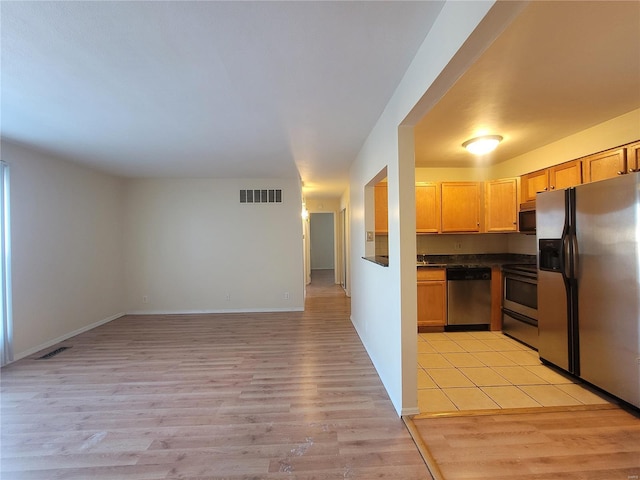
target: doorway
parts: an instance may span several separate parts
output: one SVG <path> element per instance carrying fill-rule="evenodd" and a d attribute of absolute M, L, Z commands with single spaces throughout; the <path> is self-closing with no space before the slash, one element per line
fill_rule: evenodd
<path fill-rule="evenodd" d="M 311 280 L 313 284 L 315 272 L 316 277 L 321 276 L 325 277 L 334 275 L 335 267 L 335 240 L 334 217 L 334 213 L 310 213 L 310 258 Z"/>
<path fill-rule="evenodd" d="M 346 237 L 347 225 L 346 208 L 340 211 L 338 226 L 339 231 L 338 240 L 338 259 L 339 273 L 338 277 L 341 285 L 346 292 L 347 288 L 347 242 Z"/>

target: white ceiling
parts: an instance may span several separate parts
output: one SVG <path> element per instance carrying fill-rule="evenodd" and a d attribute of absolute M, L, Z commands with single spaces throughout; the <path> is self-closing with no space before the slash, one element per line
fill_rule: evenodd
<path fill-rule="evenodd" d="M 441 9 L 444 2 L 207 2 L 0 2 L 1 36 L 1 136 L 121 176 L 302 177 L 307 196 L 339 196 L 347 186 L 349 167 Z M 470 166 L 500 162 L 640 107 L 640 2 L 533 1 L 416 127 L 416 166 Z M 484 131 L 506 137 L 496 152 L 480 160 L 461 149 L 462 141 Z"/>
<path fill-rule="evenodd" d="M 533 1 L 523 11 L 415 127 L 416 165 L 428 167 L 468 167 L 498 163 L 540 147 L 640 107 L 640 1 L 584 1 Z M 465 151 L 461 143 L 480 134 L 500 134 L 505 139 L 494 153 L 478 158 Z"/>
<path fill-rule="evenodd" d="M 1 1 L 2 137 L 119 175 L 130 176 L 301 177 L 309 194 L 340 195 L 347 185 L 348 169 L 444 4 L 440 2 L 21 2 Z"/>

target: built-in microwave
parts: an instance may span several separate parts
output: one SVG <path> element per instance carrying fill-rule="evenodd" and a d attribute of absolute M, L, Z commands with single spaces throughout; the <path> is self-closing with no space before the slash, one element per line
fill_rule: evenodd
<path fill-rule="evenodd" d="M 519 232 L 529 234 L 536 234 L 536 219 L 535 202 L 528 202 L 520 204 L 519 217 Z"/>

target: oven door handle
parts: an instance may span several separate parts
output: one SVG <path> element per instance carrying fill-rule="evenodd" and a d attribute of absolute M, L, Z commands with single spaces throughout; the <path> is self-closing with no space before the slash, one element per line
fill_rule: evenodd
<path fill-rule="evenodd" d="M 503 313 L 517 320 L 522 322 L 536 327 L 538 326 L 538 322 L 536 320 L 513 311 L 503 308 L 502 309 Z"/>
<path fill-rule="evenodd" d="M 503 271 L 503 279 L 510 279 L 532 284 L 537 284 L 537 275 L 533 275 L 529 276 L 523 275 L 520 273 L 512 273 L 508 271 Z"/>

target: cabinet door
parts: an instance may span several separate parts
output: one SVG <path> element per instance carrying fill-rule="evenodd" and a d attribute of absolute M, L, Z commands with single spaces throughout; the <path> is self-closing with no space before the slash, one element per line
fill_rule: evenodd
<path fill-rule="evenodd" d="M 558 189 L 563 189 L 582 184 L 582 163 L 579 159 L 574 161 L 566 162 L 549 168 L 549 187 L 551 190 Z"/>
<path fill-rule="evenodd" d="M 485 183 L 485 232 L 513 232 L 517 231 L 518 196 L 518 178 L 508 178 L 490 181 Z"/>
<path fill-rule="evenodd" d="M 446 325 L 446 282 L 442 281 L 428 281 L 426 282 L 418 282 L 417 287 L 417 304 L 418 326 L 442 326 Z"/>
<path fill-rule="evenodd" d="M 379 183 L 374 187 L 375 193 L 374 207 L 375 209 L 375 233 L 388 233 L 388 192 L 386 183 Z"/>
<path fill-rule="evenodd" d="M 478 182 L 443 182 L 441 185 L 441 213 L 442 233 L 459 232 L 480 232 L 480 218 L 481 184 Z"/>
<path fill-rule="evenodd" d="M 440 191 L 438 183 L 428 183 L 424 184 L 416 185 L 416 233 L 438 233 L 440 230 Z"/>
<path fill-rule="evenodd" d="M 640 172 L 640 142 L 636 142 L 638 143 L 631 144 L 626 147 L 627 166 L 627 173 Z"/>
<path fill-rule="evenodd" d="M 588 183 L 606 179 L 627 173 L 626 148 L 615 149 L 582 158 L 584 177 L 584 183 Z"/>
<path fill-rule="evenodd" d="M 526 174 L 521 177 L 521 191 L 522 197 L 521 199 L 522 203 L 536 200 L 536 194 L 540 192 L 547 191 L 549 186 L 549 174 L 548 169 L 544 169 Z"/>

